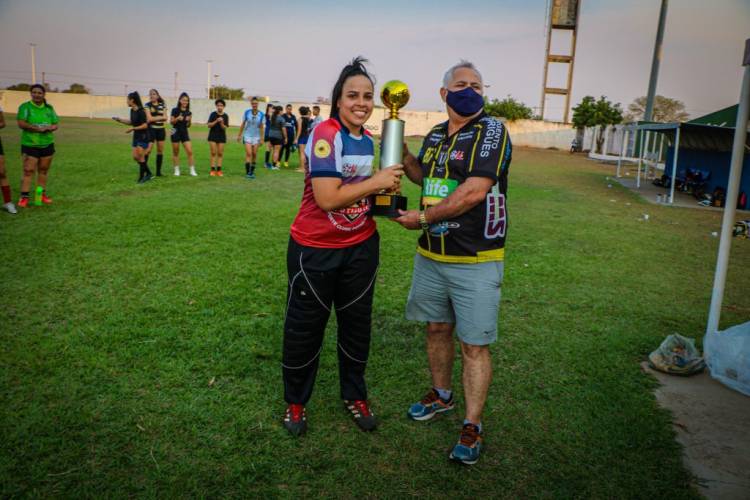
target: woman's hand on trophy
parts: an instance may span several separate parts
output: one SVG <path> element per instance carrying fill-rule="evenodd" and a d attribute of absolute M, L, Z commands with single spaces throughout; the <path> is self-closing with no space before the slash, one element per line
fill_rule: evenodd
<path fill-rule="evenodd" d="M 376 191 L 387 190 L 397 190 L 400 186 L 400 177 L 404 174 L 403 165 L 399 164 L 384 168 L 375 173 L 371 178 L 375 185 Z"/>

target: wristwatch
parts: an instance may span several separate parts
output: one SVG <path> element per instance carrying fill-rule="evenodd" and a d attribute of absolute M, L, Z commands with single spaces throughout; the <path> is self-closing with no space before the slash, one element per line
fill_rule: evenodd
<path fill-rule="evenodd" d="M 423 230 L 428 230 L 430 225 L 427 221 L 426 218 L 425 211 L 420 211 L 419 214 L 419 221 L 420 225 Z"/>

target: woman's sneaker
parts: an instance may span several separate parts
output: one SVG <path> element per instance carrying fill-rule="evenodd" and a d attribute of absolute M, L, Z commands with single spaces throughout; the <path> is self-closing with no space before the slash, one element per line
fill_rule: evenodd
<path fill-rule="evenodd" d="M 371 431 L 377 428 L 377 420 L 374 414 L 369 407 L 367 401 L 363 400 L 344 400 L 344 404 L 345 408 L 353 418 L 358 427 L 364 431 Z"/>
<path fill-rule="evenodd" d="M 408 417 L 417 421 L 424 421 L 429 420 L 438 414 L 452 410 L 455 407 L 453 394 L 448 401 L 441 399 L 438 393 L 433 387 L 419 402 L 412 405 L 407 412 Z"/>
<path fill-rule="evenodd" d="M 449 459 L 467 465 L 474 465 L 478 460 L 482 445 L 482 439 L 479 427 L 471 423 L 466 423 L 463 427 L 459 440 L 450 453 Z"/>
<path fill-rule="evenodd" d="M 289 432 L 291 434 L 296 437 L 303 435 L 307 428 L 305 409 L 303 405 L 295 404 L 288 404 L 283 421 L 283 425 Z"/>

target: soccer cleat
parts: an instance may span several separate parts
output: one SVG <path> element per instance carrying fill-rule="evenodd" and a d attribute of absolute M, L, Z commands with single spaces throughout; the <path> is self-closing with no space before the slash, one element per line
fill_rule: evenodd
<path fill-rule="evenodd" d="M 10 201 L 4 204 L 3 205 L 3 209 L 5 209 L 8 213 L 13 214 L 17 214 L 17 211 L 15 205 L 11 202 Z"/>
<path fill-rule="evenodd" d="M 377 421 L 375 416 L 369 407 L 367 401 L 363 400 L 354 400 L 352 401 L 344 400 L 345 409 L 349 412 L 357 426 L 364 431 L 373 431 L 377 426 Z"/>
<path fill-rule="evenodd" d="M 452 410 L 455 406 L 453 396 L 447 401 L 442 400 L 437 391 L 433 388 L 418 402 L 413 404 L 407 411 L 408 418 L 418 421 L 424 421 L 429 420 L 438 414 Z"/>
<path fill-rule="evenodd" d="M 256 177 L 254 173 L 249 173 L 244 177 L 249 180 L 255 179 Z"/>
<path fill-rule="evenodd" d="M 216 172 L 213 170 L 211 170 L 209 176 L 216 176 Z"/>
<path fill-rule="evenodd" d="M 478 460 L 482 445 L 482 439 L 479 427 L 471 423 L 466 423 L 463 427 L 459 440 L 450 453 L 449 459 L 467 465 L 474 465 Z"/>
<path fill-rule="evenodd" d="M 180 168 L 179 166 L 175 166 L 174 169 L 174 176 L 180 176 Z"/>
<path fill-rule="evenodd" d="M 43 204 L 45 204 L 49 205 L 53 203 L 53 200 L 46 195 L 46 193 L 43 193 L 41 197 L 41 200 Z"/>
<path fill-rule="evenodd" d="M 266 161 L 265 166 L 267 169 L 271 169 L 272 168 L 272 164 L 271 164 L 267 162 Z"/>
<path fill-rule="evenodd" d="M 222 170 L 218 170 L 216 175 L 219 177 L 223 177 L 223 172 Z"/>
<path fill-rule="evenodd" d="M 279 168 L 278 164 L 275 164 L 271 166 L 271 170 L 280 170 L 280 166 Z"/>
<path fill-rule="evenodd" d="M 194 166 L 191 166 L 190 169 L 190 175 L 192 176 L 196 176 L 198 175 L 196 171 Z"/>
<path fill-rule="evenodd" d="M 19 201 L 17 206 L 21 208 L 27 208 L 29 204 L 29 198 L 27 197 L 22 197 Z"/>
<path fill-rule="evenodd" d="M 296 437 L 303 435 L 306 431 L 307 427 L 305 409 L 303 405 L 295 404 L 288 404 L 283 421 L 283 424 L 289 433 Z"/>
<path fill-rule="evenodd" d="M 289 166 L 288 162 L 284 161 L 286 162 L 283 162 L 283 166 L 285 167 L 289 167 Z"/>
<path fill-rule="evenodd" d="M 137 183 L 142 184 L 151 180 L 152 178 L 152 176 L 148 174 L 146 174 L 137 181 L 139 182 Z"/>

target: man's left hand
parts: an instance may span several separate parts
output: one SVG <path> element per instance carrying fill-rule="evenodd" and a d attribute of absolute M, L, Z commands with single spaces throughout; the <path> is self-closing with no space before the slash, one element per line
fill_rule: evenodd
<path fill-rule="evenodd" d="M 419 211 L 415 210 L 411 210 L 405 211 L 400 209 L 399 212 L 400 216 L 396 218 L 390 219 L 400 224 L 406 229 L 417 230 L 422 228 L 419 221 Z"/>

